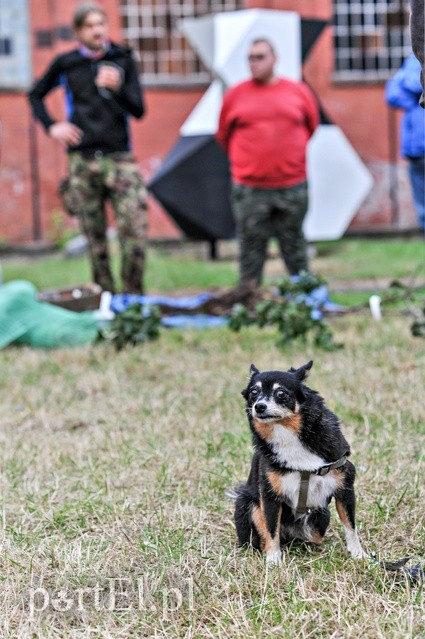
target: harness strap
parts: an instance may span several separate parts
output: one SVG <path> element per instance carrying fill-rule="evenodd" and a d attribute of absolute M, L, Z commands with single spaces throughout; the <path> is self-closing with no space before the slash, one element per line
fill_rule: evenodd
<path fill-rule="evenodd" d="M 335 462 L 325 465 L 314 471 L 300 471 L 301 475 L 299 493 L 297 506 L 295 510 L 296 514 L 300 515 L 305 514 L 310 514 L 311 509 L 307 507 L 308 492 L 309 486 L 310 476 L 313 475 L 323 476 L 328 474 L 333 469 L 342 467 L 347 462 L 347 455 L 345 455 Z"/>
<path fill-rule="evenodd" d="M 300 489 L 299 490 L 298 503 L 296 509 L 296 514 L 302 514 L 307 512 L 307 503 L 309 483 L 311 472 L 309 471 L 301 471 Z"/>

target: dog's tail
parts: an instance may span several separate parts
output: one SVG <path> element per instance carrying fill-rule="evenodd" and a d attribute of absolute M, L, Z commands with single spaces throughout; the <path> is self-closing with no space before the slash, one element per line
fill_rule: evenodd
<path fill-rule="evenodd" d="M 226 489 L 225 494 L 226 498 L 230 500 L 236 500 L 243 491 L 245 484 L 238 484 L 240 485 L 233 486 Z"/>

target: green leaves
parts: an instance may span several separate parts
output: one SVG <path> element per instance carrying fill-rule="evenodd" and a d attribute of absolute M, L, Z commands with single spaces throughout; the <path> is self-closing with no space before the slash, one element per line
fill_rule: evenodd
<path fill-rule="evenodd" d="M 112 342 L 118 352 L 128 345 L 134 346 L 158 338 L 160 330 L 161 318 L 161 314 L 159 308 L 155 306 L 149 307 L 148 311 L 140 304 L 137 303 L 130 306 L 121 313 L 116 315 L 107 329 L 103 329 L 101 333 L 101 337 Z"/>
<path fill-rule="evenodd" d="M 231 316 L 230 316 L 228 325 L 230 329 L 238 333 L 243 327 L 248 326 L 254 323 L 250 312 L 248 308 L 240 303 L 236 303 L 233 307 Z"/>
<path fill-rule="evenodd" d="M 255 325 L 261 328 L 268 326 L 276 326 L 279 334 L 278 345 L 282 347 L 293 340 L 300 339 L 305 343 L 311 334 L 314 345 L 327 350 L 333 350 L 341 347 L 333 341 L 332 331 L 323 319 L 319 304 L 312 299 L 311 294 L 325 284 L 323 278 L 303 271 L 298 278 L 284 278 L 278 284 L 278 295 L 274 297 L 259 302 L 252 312 L 242 304 L 236 304 L 233 308 L 228 327 L 237 332 L 246 326 Z"/>
<path fill-rule="evenodd" d="M 287 277 L 284 278 L 277 284 L 279 292 L 282 296 L 293 294 L 295 295 L 300 294 L 310 294 L 317 288 L 326 284 L 326 281 L 320 275 L 316 275 L 306 271 L 301 271 L 298 277 L 289 278 Z"/>

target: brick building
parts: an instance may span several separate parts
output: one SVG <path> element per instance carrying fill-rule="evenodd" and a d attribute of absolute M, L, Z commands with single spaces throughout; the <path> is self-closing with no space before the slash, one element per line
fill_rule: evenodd
<path fill-rule="evenodd" d="M 374 176 L 375 186 L 352 221 L 351 229 L 396 227 L 407 228 L 416 225 L 404 163 L 398 159 L 398 115 L 390 111 L 383 101 L 384 81 L 398 68 L 410 49 L 408 24 L 409 10 L 408 0 L 360 0 L 354 3 L 346 0 L 281 0 L 258 2 L 238 0 L 164 0 L 150 3 L 143 0 L 99 0 L 109 16 L 111 38 L 120 41 L 125 40 L 136 50 L 146 91 L 148 114 L 141 122 L 132 122 L 134 147 L 142 171 L 147 179 L 151 176 L 178 137 L 180 127 L 204 92 L 210 80 L 209 74 L 177 29 L 178 18 L 236 9 L 261 8 L 298 11 L 304 17 L 328 20 L 329 24 L 315 45 L 304 67 L 304 77 L 319 98 L 328 117 L 340 127 Z M 75 46 L 69 26 L 76 2 L 63 3 L 58 0 L 2 0 L 0 8 L 0 242 L 25 243 L 40 239 L 49 240 L 61 206 L 56 194 L 57 183 L 65 172 L 64 152 L 32 120 L 25 94 L 32 81 L 44 71 L 54 56 Z M 151 198 L 149 216 L 150 237 L 169 238 L 179 236 L 178 229 L 157 203 Z M 57 117 L 63 112 L 63 97 L 58 90 L 48 98 L 48 104 Z M 63 224 L 73 224 L 64 217 Z"/>

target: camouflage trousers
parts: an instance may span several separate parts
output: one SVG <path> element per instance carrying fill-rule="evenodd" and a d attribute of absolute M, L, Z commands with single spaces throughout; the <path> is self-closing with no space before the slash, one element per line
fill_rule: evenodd
<path fill-rule="evenodd" d="M 240 285 L 257 286 L 261 284 L 263 269 L 267 254 L 267 247 L 269 239 L 274 236 L 277 240 L 282 258 L 290 274 L 294 275 L 308 268 L 307 244 L 303 232 L 302 227 L 308 206 L 308 194 L 307 181 L 291 187 L 272 189 L 255 188 L 233 183 L 231 193 L 232 208 L 234 213 L 239 241 L 239 269 Z"/>
<path fill-rule="evenodd" d="M 88 158 L 78 152 L 71 152 L 69 156 L 69 173 L 67 193 L 64 199 L 66 208 L 79 217 L 83 232 L 87 237 L 94 281 L 105 290 L 116 291 L 110 265 L 106 233 L 107 229 L 107 222 L 104 203 L 109 200 L 114 211 L 121 253 L 121 275 L 125 293 L 143 293 L 143 281 L 147 227 L 147 197 L 146 190 L 134 159 L 131 153 L 117 153 Z"/>

